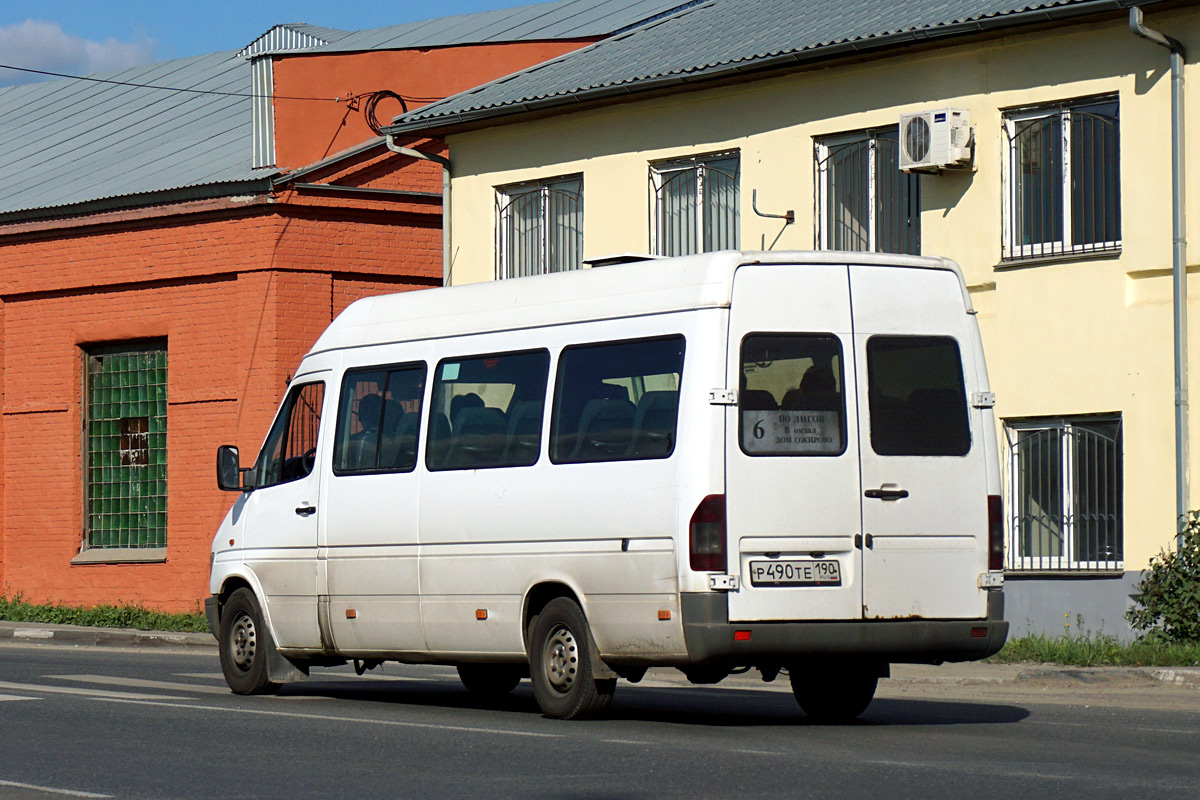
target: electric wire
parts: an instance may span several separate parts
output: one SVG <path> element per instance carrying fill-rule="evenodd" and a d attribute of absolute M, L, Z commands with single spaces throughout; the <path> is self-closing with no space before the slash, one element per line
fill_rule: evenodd
<path fill-rule="evenodd" d="M 404 96 L 390 90 L 362 93 L 345 98 L 337 97 L 330 98 L 277 95 L 175 87 L 83 76 L 4 64 L 0 64 L 0 69 L 5 69 L 34 74 L 113 85 L 173 92 L 210 95 L 241 98 L 258 98 L 282 100 L 344 103 L 353 104 L 363 98 L 368 98 L 367 103 L 372 111 L 379 98 L 372 103 L 371 98 L 378 95 L 389 96 L 400 101 L 404 110 L 408 110 L 406 101 L 421 102 L 432 102 L 444 98 L 438 97 L 426 97 Z"/>

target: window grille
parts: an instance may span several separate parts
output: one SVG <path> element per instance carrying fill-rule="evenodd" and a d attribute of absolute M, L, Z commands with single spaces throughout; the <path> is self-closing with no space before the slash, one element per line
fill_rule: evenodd
<path fill-rule="evenodd" d="M 94 348 L 86 356 L 86 517 L 85 548 L 157 548 L 166 546 L 167 451 L 166 446 L 167 411 L 166 400 L 167 353 L 163 344 Z"/>
<path fill-rule="evenodd" d="M 1121 249 L 1119 109 L 1116 99 L 1084 101 L 1007 114 L 1003 122 L 1008 143 L 1007 178 L 1003 255 L 1006 260 L 1032 259 Z"/>
<path fill-rule="evenodd" d="M 824 141 L 817 145 L 817 179 L 818 239 L 821 249 L 884 252 L 918 255 L 920 251 L 920 212 L 919 175 L 899 171 L 898 129 L 885 131 L 866 132 Z"/>
<path fill-rule="evenodd" d="M 739 155 L 721 154 L 707 157 L 692 158 L 655 165 L 650 168 L 650 188 L 654 223 L 652 249 L 657 255 L 676 256 L 738 248 L 740 220 Z"/>
<path fill-rule="evenodd" d="M 497 193 L 498 245 L 498 278 L 509 278 L 579 269 L 582 264 L 583 240 L 583 214 L 582 177 L 575 176 L 501 188 Z"/>
<path fill-rule="evenodd" d="M 1009 570 L 1097 571 L 1123 569 L 1123 486 L 1121 421 L 1119 417 L 1013 422 L 1006 426 L 1009 450 L 1009 531 L 1008 566 Z"/>

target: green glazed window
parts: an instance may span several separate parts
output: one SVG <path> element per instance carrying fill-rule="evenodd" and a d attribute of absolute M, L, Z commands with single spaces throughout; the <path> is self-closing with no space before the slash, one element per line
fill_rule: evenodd
<path fill-rule="evenodd" d="M 166 546 L 166 402 L 167 352 L 164 344 L 141 344 L 91 349 L 86 358 L 86 547 L 91 548 L 160 548 Z"/>

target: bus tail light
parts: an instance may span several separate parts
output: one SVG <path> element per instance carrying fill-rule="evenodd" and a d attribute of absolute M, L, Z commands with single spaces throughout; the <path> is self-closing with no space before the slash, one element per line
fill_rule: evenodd
<path fill-rule="evenodd" d="M 988 549 L 988 570 L 993 571 L 1004 570 L 1004 531 L 1002 505 L 1001 497 L 997 495 L 988 495 L 988 528 L 989 532 Z"/>
<path fill-rule="evenodd" d="M 725 571 L 727 566 L 726 551 L 726 507 L 724 495 L 709 495 L 697 507 L 691 518 L 689 527 L 690 559 L 691 569 L 695 571 Z"/>

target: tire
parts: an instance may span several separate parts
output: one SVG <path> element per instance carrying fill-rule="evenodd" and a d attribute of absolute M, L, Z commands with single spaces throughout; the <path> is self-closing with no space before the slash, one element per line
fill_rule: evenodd
<path fill-rule="evenodd" d="M 530 673 L 536 702 L 546 716 L 561 719 L 576 719 L 597 716 L 607 708 L 615 690 L 616 678 L 596 680 L 592 670 L 593 645 L 586 619 L 582 611 L 574 601 L 561 597 L 550 601 L 533 621 L 529 641 Z"/>
<path fill-rule="evenodd" d="M 282 684 L 270 681 L 268 665 L 269 655 L 274 646 L 270 633 L 265 623 L 257 600 L 251 590 L 243 587 L 236 590 L 225 604 L 221 615 L 219 629 L 219 651 L 222 670 L 227 683 L 234 693 L 243 695 L 270 694 L 276 693 Z"/>
<path fill-rule="evenodd" d="M 845 723 L 853 720 L 863 713 L 872 701 L 878 682 L 878 675 L 872 666 L 838 664 L 819 667 L 795 666 L 788 671 L 794 696 L 805 713 L 816 721 L 823 723 Z"/>
<path fill-rule="evenodd" d="M 460 664 L 457 668 L 460 679 L 470 693 L 484 699 L 496 699 L 507 695 L 517 686 L 524 675 L 524 669 L 521 665 L 509 664 Z"/>

